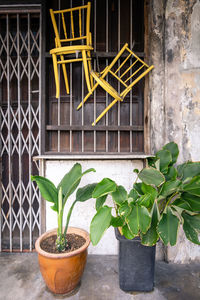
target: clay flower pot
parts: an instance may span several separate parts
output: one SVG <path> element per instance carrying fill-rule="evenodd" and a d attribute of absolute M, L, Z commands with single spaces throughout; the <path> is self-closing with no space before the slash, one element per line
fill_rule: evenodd
<path fill-rule="evenodd" d="M 79 235 L 83 237 L 86 241 L 84 245 L 80 248 L 74 251 L 67 253 L 63 253 L 55 254 L 46 252 L 41 249 L 40 245 L 43 240 L 52 235 L 57 234 L 57 229 L 50 230 L 42 235 L 38 238 L 35 244 L 35 248 L 38 253 L 38 259 L 41 273 L 46 284 L 51 291 L 56 294 L 63 294 L 68 293 L 76 287 L 80 281 L 83 273 L 87 258 L 87 249 L 90 243 L 89 234 L 85 230 L 73 227 L 69 227 L 67 233 L 74 233 Z"/>

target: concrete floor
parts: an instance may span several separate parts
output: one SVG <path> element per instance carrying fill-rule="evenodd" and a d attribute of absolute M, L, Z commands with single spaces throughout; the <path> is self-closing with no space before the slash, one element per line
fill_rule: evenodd
<path fill-rule="evenodd" d="M 117 256 L 89 256 L 86 268 L 82 280 L 81 284 L 73 294 L 66 296 L 61 296 L 53 295 L 46 287 L 41 276 L 38 265 L 36 253 L 11 254 L 5 253 L 0 253 L 0 300 L 49 300 L 62 299 L 81 300 L 165 300 L 200 300 L 200 264 L 177 265 L 156 261 L 155 290 L 149 293 L 126 293 L 120 290 L 118 284 L 118 263 Z"/>

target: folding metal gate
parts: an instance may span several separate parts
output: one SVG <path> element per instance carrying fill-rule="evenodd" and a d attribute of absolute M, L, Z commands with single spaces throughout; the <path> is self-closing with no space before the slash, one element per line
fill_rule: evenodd
<path fill-rule="evenodd" d="M 41 12 L 39 6 L 33 8 L 24 6 L 20 8 L 19 5 L 16 7 L 0 7 L 0 155 L 1 159 L 0 176 L 1 183 L 0 190 L 1 211 L 0 218 L 0 251 L 12 251 L 17 250 L 22 251 L 26 249 L 32 250 L 34 241 L 41 232 L 40 211 L 41 207 L 39 193 L 35 186 L 30 180 L 30 174 L 38 174 L 39 170 L 39 166 L 31 160 L 33 156 L 40 154 L 40 123 L 41 101 Z"/>

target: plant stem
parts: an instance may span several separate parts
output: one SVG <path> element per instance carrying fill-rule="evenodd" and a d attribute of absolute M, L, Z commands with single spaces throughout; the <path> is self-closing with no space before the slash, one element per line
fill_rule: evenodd
<path fill-rule="evenodd" d="M 64 238 L 66 235 L 67 231 L 70 219 L 74 206 L 76 202 L 75 200 L 74 202 L 70 208 L 67 216 L 67 219 L 64 231 Z"/>
<path fill-rule="evenodd" d="M 63 212 L 62 197 L 62 187 L 60 187 L 58 194 L 58 236 L 62 237 L 60 236 L 62 236 L 62 232 L 63 228 L 62 230 L 63 216 Z"/>

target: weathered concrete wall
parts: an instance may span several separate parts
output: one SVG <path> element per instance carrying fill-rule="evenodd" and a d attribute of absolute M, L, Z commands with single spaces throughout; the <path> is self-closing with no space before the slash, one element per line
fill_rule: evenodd
<path fill-rule="evenodd" d="M 150 42 L 150 50 L 152 62 L 155 66 L 150 83 L 151 97 L 151 148 L 153 152 L 158 149 L 165 143 L 170 141 L 174 141 L 178 143 L 180 151 L 179 162 L 187 160 L 200 160 L 200 61 L 200 0 L 167 0 L 165 1 L 155 0 L 151 2 L 149 18 Z M 200 247 L 196 246 L 185 240 L 183 233 L 179 234 L 179 243 L 174 247 L 168 247 L 167 252 L 167 260 L 178 262 L 187 262 L 193 259 L 200 260 Z"/>

